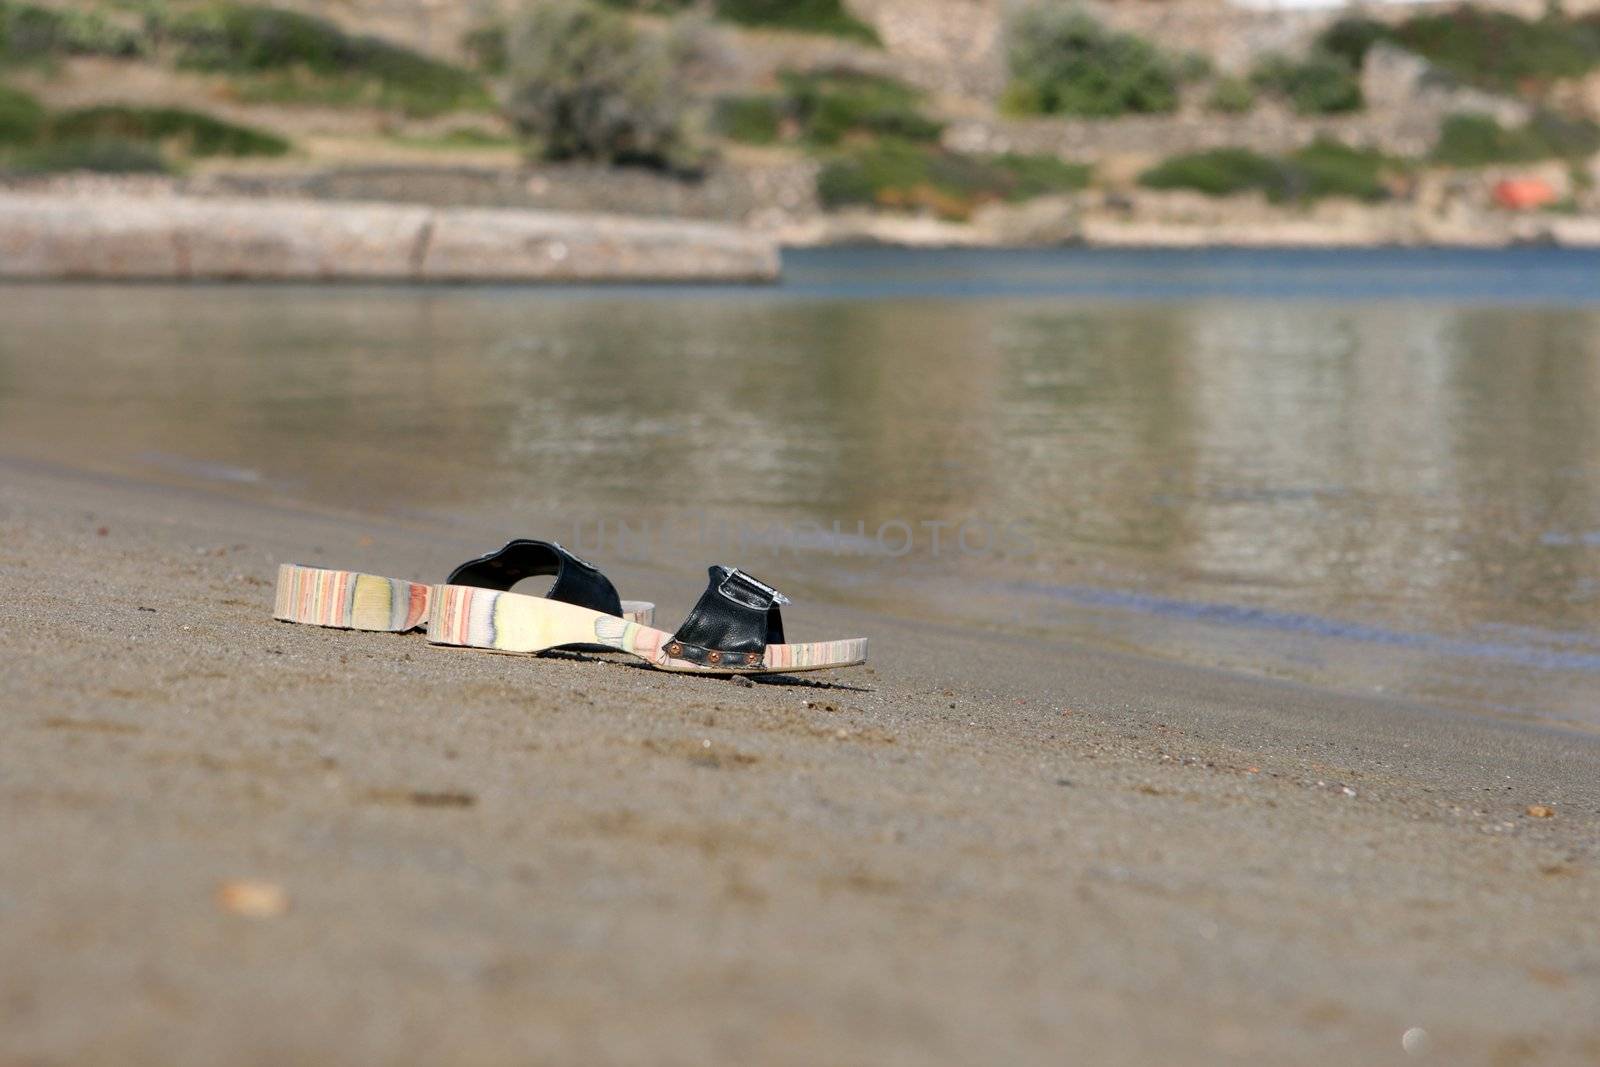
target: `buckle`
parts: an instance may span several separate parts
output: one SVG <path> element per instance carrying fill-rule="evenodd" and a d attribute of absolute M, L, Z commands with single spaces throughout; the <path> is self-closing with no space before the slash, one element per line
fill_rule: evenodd
<path fill-rule="evenodd" d="M 726 592 L 727 586 L 737 579 L 742 584 L 764 597 L 772 604 L 783 605 L 792 603 L 789 598 L 774 588 L 746 573 L 733 567 L 719 585 L 719 592 Z"/>

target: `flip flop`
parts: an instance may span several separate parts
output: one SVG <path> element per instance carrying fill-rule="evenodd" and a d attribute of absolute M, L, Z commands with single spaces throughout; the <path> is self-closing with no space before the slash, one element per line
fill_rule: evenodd
<path fill-rule="evenodd" d="M 785 644 L 779 605 L 791 602 L 768 585 L 734 568 L 710 566 L 708 588 L 675 634 L 655 629 L 648 622 L 621 618 L 586 607 L 489 588 L 457 584 L 438 585 L 431 594 L 434 608 L 428 622 L 428 640 L 435 644 L 516 653 L 534 653 L 569 645 L 602 645 L 633 654 L 659 670 L 729 674 L 791 673 L 857 665 L 867 660 L 867 639 Z"/>
<path fill-rule="evenodd" d="M 284 564 L 279 566 L 273 616 L 280 621 L 368 631 L 405 632 L 428 625 L 437 586 L 357 572 Z M 506 591 L 528 577 L 554 574 L 555 580 L 543 597 L 631 623 L 647 625 L 653 621 L 654 604 L 620 600 L 611 582 L 599 570 L 556 543 L 517 538 L 496 551 L 461 564 L 446 579 L 450 586 Z"/>

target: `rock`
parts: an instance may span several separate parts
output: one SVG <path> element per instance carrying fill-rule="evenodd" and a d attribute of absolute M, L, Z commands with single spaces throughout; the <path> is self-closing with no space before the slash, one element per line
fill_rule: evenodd
<path fill-rule="evenodd" d="M 1535 804 L 1526 806 L 1525 813 L 1528 817 L 1544 819 L 1553 818 L 1556 814 L 1554 808 L 1544 805 Z"/>
<path fill-rule="evenodd" d="M 285 913 L 288 907 L 288 896 L 283 887 L 274 883 L 260 881 L 239 880 L 222 883 L 218 888 L 216 899 L 218 905 L 222 910 L 245 917 L 259 919 L 276 917 Z"/>
<path fill-rule="evenodd" d="M 773 281 L 779 275 L 779 253 L 770 239 L 724 225 L 534 211 L 437 208 L 396 204 L 210 198 L 0 193 L 0 278 L 155 280 L 620 282 L 625 281 Z"/>
<path fill-rule="evenodd" d="M 535 280 L 560 281 L 591 280 L 766 281 L 777 278 L 779 257 L 771 242 L 730 227 L 713 224 L 497 210 L 443 209 L 433 212 L 432 229 L 419 265 L 422 279 L 432 281 Z"/>

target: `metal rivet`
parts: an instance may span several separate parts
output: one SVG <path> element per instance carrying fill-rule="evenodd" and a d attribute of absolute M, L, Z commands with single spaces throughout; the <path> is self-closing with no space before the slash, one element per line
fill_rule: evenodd
<path fill-rule="evenodd" d="M 668 653 L 675 657 L 680 655 L 682 651 L 682 647 L 678 642 L 674 642 L 668 645 Z"/>
<path fill-rule="evenodd" d="M 760 653 L 752 652 L 747 654 L 746 659 L 747 664 L 751 665 L 755 665 L 759 663 L 761 659 Z"/>
<path fill-rule="evenodd" d="M 708 657 L 709 662 L 714 663 L 720 662 L 722 653 L 714 650 L 708 653 Z"/>

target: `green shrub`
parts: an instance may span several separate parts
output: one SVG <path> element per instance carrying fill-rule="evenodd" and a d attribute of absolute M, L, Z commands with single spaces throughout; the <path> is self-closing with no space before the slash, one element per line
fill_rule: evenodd
<path fill-rule="evenodd" d="M 222 121 L 201 113 L 175 108 L 142 108 L 108 105 L 67 112 L 54 116 L 48 123 L 49 138 L 56 141 L 117 141 L 143 143 L 177 141 L 181 146 L 183 154 L 194 157 L 227 156 L 237 157 L 282 155 L 290 149 L 289 143 L 275 134 Z"/>
<path fill-rule="evenodd" d="M 1222 77 L 1215 82 L 1207 101 L 1207 107 L 1213 111 L 1229 114 L 1237 114 L 1247 112 L 1255 106 L 1256 92 L 1250 82 L 1245 79 L 1234 77 Z"/>
<path fill-rule="evenodd" d="M 829 69 L 805 72 L 785 72 L 780 75 L 781 94 L 723 98 L 715 109 L 716 130 L 733 140 L 757 144 L 772 144 L 790 130 L 810 148 L 829 148 L 848 140 L 861 141 L 884 137 L 907 141 L 929 142 L 937 140 L 943 128 L 940 123 L 922 114 L 920 92 L 892 78 L 846 69 Z"/>
<path fill-rule="evenodd" d="M 1383 200 L 1388 196 L 1388 189 L 1382 179 L 1385 173 L 1398 168 L 1398 163 L 1380 152 L 1353 148 L 1331 139 L 1320 138 L 1311 144 L 1290 154 L 1287 161 L 1291 186 L 1287 199 L 1315 199 L 1332 196 L 1345 196 L 1367 201 Z"/>
<path fill-rule="evenodd" d="M 1001 183 L 1004 198 L 1010 201 L 1021 201 L 1041 196 L 1079 190 L 1087 187 L 1093 170 L 1089 165 L 1069 163 L 1051 155 L 1033 155 L 1009 153 L 989 158 L 989 165 L 1009 179 L 1009 183 Z"/>
<path fill-rule="evenodd" d="M 657 15 L 676 15 L 699 7 L 702 0 L 597 0 L 604 6 L 626 11 Z"/>
<path fill-rule="evenodd" d="M 1357 70 L 1345 59 L 1331 53 L 1313 50 L 1307 57 L 1298 61 L 1279 55 L 1265 57 L 1252 73 L 1252 81 L 1260 89 L 1285 99 L 1297 113 L 1305 115 L 1331 114 L 1358 110 L 1365 106 Z"/>
<path fill-rule="evenodd" d="M 1362 16 L 1349 16 L 1336 21 L 1318 36 L 1315 47 L 1322 52 L 1342 58 L 1354 70 L 1360 70 L 1371 47 L 1382 41 L 1392 41 L 1395 35 L 1392 29 L 1386 24 Z"/>
<path fill-rule="evenodd" d="M 220 3 L 162 21 L 161 36 L 176 47 L 179 64 L 190 68 L 258 76 L 279 76 L 263 95 L 293 98 L 298 87 L 311 97 L 337 99 L 365 99 L 381 105 L 399 107 L 416 114 L 433 114 L 465 106 L 485 106 L 488 97 L 475 74 L 377 37 L 349 35 L 330 21 L 296 12 L 246 4 Z"/>
<path fill-rule="evenodd" d="M 1488 115 L 1463 113 L 1447 117 L 1441 127 L 1439 138 L 1430 155 L 1434 161 L 1454 166 L 1472 167 L 1522 158 L 1521 153 L 1511 133 L 1500 126 L 1496 119 Z"/>
<path fill-rule="evenodd" d="M 459 126 L 435 135 L 415 136 L 396 136 L 392 138 L 398 143 L 412 147 L 445 150 L 513 147 L 516 143 L 514 138 L 474 126 Z"/>
<path fill-rule="evenodd" d="M 31 143 L 39 137 L 45 124 L 46 113 L 34 97 L 17 90 L 0 85 L 0 145 L 23 145 Z"/>
<path fill-rule="evenodd" d="M 1049 193 L 1080 189 L 1088 182 L 1088 168 L 1065 163 L 1053 157 L 1017 156 L 981 157 L 946 151 L 936 147 L 892 139 L 837 155 L 825 165 L 818 177 L 818 196 L 827 207 L 859 205 L 905 210 L 924 210 L 947 219 L 966 219 L 975 207 L 984 202 L 1021 200 Z"/>
<path fill-rule="evenodd" d="M 4 169 L 15 173 L 47 173 L 77 171 L 89 171 L 105 173 L 166 173 L 170 167 L 157 149 L 149 144 L 112 138 L 94 138 L 79 140 L 47 141 L 15 153 L 4 163 Z"/>
<path fill-rule="evenodd" d="M 1189 189 L 1211 196 L 1226 196 L 1253 190 L 1268 190 L 1279 186 L 1282 181 L 1282 167 L 1278 161 L 1245 148 L 1226 148 L 1171 157 L 1139 177 L 1140 184 L 1153 189 Z"/>
<path fill-rule="evenodd" d="M 1111 32 L 1079 8 L 1037 5 L 1020 10 L 1008 28 L 1008 55 L 1011 79 L 1002 103 L 1009 112 L 1107 117 L 1131 113 L 1161 113 L 1175 110 L 1178 100 L 1178 79 L 1174 63 L 1145 40 L 1129 34 Z"/>
<path fill-rule="evenodd" d="M 942 128 L 941 124 L 924 116 L 919 110 L 920 92 L 890 78 L 847 70 L 800 73 L 788 72 L 781 76 L 789 112 L 801 128 L 803 137 L 814 145 L 831 146 L 852 135 L 888 136 L 913 141 L 937 140 Z"/>
<path fill-rule="evenodd" d="M 717 19 L 747 26 L 842 37 L 874 45 L 881 44 L 875 29 L 850 15 L 840 0 L 695 0 L 599 0 L 606 6 L 634 12 L 659 15 L 673 15 L 708 6 L 711 13 Z"/>
<path fill-rule="evenodd" d="M 680 59 L 666 41 L 638 33 L 625 17 L 581 0 L 556 0 L 527 6 L 514 25 L 508 41 L 508 65 L 511 87 L 508 114 L 535 154 L 549 160 L 581 159 L 690 171 L 700 163 L 701 153 L 690 132 L 688 94 Z"/>
<path fill-rule="evenodd" d="M 1181 82 L 1188 83 L 1200 82 L 1212 77 L 1215 72 L 1215 67 L 1210 57 L 1200 52 L 1189 51 L 1181 55 L 1175 65 L 1177 77 Z"/>
<path fill-rule="evenodd" d="M 464 33 L 461 40 L 461 46 L 475 68 L 486 73 L 496 75 L 504 73 L 506 66 L 507 38 L 507 27 L 503 22 L 495 21 L 477 25 Z"/>
<path fill-rule="evenodd" d="M 713 9 L 717 18 L 744 25 L 836 36 L 878 45 L 879 39 L 873 28 L 850 15 L 839 0 L 715 0 Z"/>
<path fill-rule="evenodd" d="M 1394 163 L 1379 153 L 1353 149 L 1331 140 L 1320 140 L 1284 158 L 1269 157 L 1247 149 L 1229 148 L 1172 157 L 1140 176 L 1140 184 L 1155 189 L 1190 189 L 1215 198 L 1259 190 L 1274 202 L 1310 200 L 1328 196 L 1349 196 L 1366 200 L 1382 199 L 1387 193 L 1380 176 Z"/>
<path fill-rule="evenodd" d="M 1423 56 L 1436 66 L 1463 81 L 1495 91 L 1512 92 L 1560 78 L 1581 76 L 1600 64 L 1600 24 L 1593 19 L 1575 20 L 1553 14 L 1535 21 L 1524 20 L 1512 14 L 1464 6 L 1451 11 L 1414 16 L 1394 28 L 1394 39 L 1402 46 Z"/>
<path fill-rule="evenodd" d="M 718 101 L 714 112 L 713 125 L 719 134 L 731 140 L 741 143 L 763 145 L 775 143 L 780 137 L 785 113 L 784 102 L 776 96 L 760 95 L 756 96 L 726 97 Z"/>
<path fill-rule="evenodd" d="M 1431 153 L 1433 161 L 1453 166 L 1473 167 L 1499 163 L 1514 163 L 1559 158 L 1584 158 L 1600 150 L 1600 127 L 1590 120 L 1566 118 L 1549 112 L 1540 112 L 1523 127 L 1512 129 L 1502 128 L 1494 118 L 1480 114 L 1459 114 L 1448 117 L 1442 125 L 1439 139 Z"/>
<path fill-rule="evenodd" d="M 112 22 L 92 8 L 48 8 L 12 0 L 0 0 L 0 56 L 9 61 L 27 63 L 55 56 L 80 55 L 136 56 L 146 51 L 147 43 L 140 33 Z"/>

